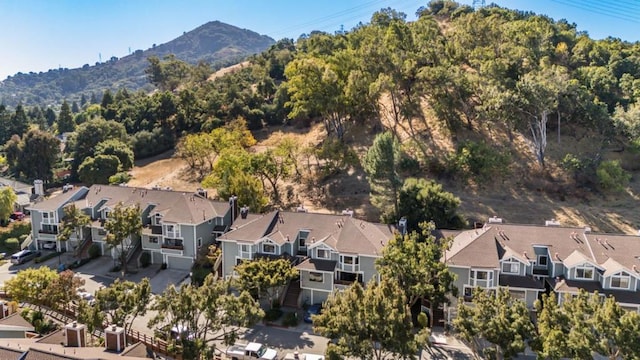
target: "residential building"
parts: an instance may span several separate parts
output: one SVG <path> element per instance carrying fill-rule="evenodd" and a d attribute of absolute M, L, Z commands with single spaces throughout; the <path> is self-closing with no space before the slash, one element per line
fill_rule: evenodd
<path fill-rule="evenodd" d="M 555 221 L 547 221 L 544 226 L 507 224 L 493 217 L 484 227 L 463 232 L 454 238 L 453 244 L 443 260 L 457 276 L 456 285 L 465 300 L 471 300 L 473 289 L 477 287 L 489 289 L 508 288 L 512 296 L 523 300 L 530 309 L 542 293 L 556 292 L 559 303 L 583 289 L 606 296 L 612 295 L 624 308 L 634 311 L 640 311 L 639 273 L 640 261 L 640 236 L 601 234 L 592 232 L 589 227 L 562 227 Z M 458 299 L 453 299 L 453 306 Z"/>
<path fill-rule="evenodd" d="M 142 217 L 143 229 L 140 237 L 126 240 L 127 261 L 138 259 L 143 250 L 151 254 L 151 262 L 155 264 L 166 263 L 169 268 L 188 270 L 192 265 L 199 251 L 206 248 L 218 236 L 224 233 L 232 221 L 233 209 L 238 208 L 225 202 L 218 202 L 208 199 L 205 192 L 192 193 L 118 186 L 95 185 L 90 188 L 80 187 L 39 203 L 31 207 L 34 239 L 37 248 L 50 248 L 45 244 L 54 242 L 59 251 L 76 251 L 80 254 L 94 243 L 99 246 L 103 254 L 109 254 L 115 258 L 119 258 L 119 248 L 110 248 L 106 242 L 106 232 L 104 225 L 109 213 L 120 203 L 126 206 L 140 206 Z M 89 216 L 92 223 L 79 232 L 80 238 L 73 234 L 68 245 L 58 240 L 58 233 L 64 207 L 72 204 Z"/>
<path fill-rule="evenodd" d="M 276 211 L 260 216 L 248 214 L 246 209 L 241 209 L 239 218 L 230 231 L 219 237 L 222 250 L 222 274 L 226 277 L 233 277 L 234 267 L 243 261 L 250 261 L 259 257 L 280 257 L 290 259 L 300 272 L 299 286 L 301 290 L 294 305 L 318 303 L 325 301 L 334 290 L 342 289 L 356 281 L 362 284 L 379 278 L 375 265 L 375 260 L 381 256 L 383 247 L 394 235 L 394 228 L 386 225 L 372 223 L 351 217 L 349 211 L 342 215 L 336 215 L 302 212 Z"/>

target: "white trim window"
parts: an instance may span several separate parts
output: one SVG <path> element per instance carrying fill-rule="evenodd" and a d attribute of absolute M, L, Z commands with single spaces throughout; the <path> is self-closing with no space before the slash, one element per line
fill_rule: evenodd
<path fill-rule="evenodd" d="M 581 280 L 593 280 L 594 278 L 594 268 L 590 266 L 587 265 L 584 265 L 576 267 L 575 276 L 575 278 Z"/>
<path fill-rule="evenodd" d="M 270 242 L 263 242 L 262 245 L 262 252 L 266 254 L 276 254 L 276 245 Z"/>
<path fill-rule="evenodd" d="M 538 255 L 537 260 L 537 266 L 542 266 L 546 267 L 548 264 L 548 256 L 546 255 Z"/>
<path fill-rule="evenodd" d="M 502 273 L 509 274 L 519 274 L 520 270 L 520 262 L 509 259 L 510 260 L 503 261 L 502 264 L 501 269 L 502 267 Z"/>
<path fill-rule="evenodd" d="M 239 253 L 239 257 L 242 259 L 252 259 L 253 257 L 253 249 L 252 245 L 246 244 L 239 244 L 239 248 L 238 249 Z"/>
<path fill-rule="evenodd" d="M 610 288 L 629 290 L 631 284 L 631 280 L 630 275 L 624 272 L 615 275 L 611 275 Z"/>
<path fill-rule="evenodd" d="M 320 259 L 330 259 L 330 250 L 326 249 L 317 248 L 316 251 L 316 257 Z"/>
<path fill-rule="evenodd" d="M 475 288 L 476 287 L 493 287 L 494 273 L 492 270 L 470 270 L 470 285 Z"/>
<path fill-rule="evenodd" d="M 321 283 L 325 281 L 324 280 L 323 273 L 319 272 L 309 272 L 309 281 L 313 282 L 317 282 Z"/>

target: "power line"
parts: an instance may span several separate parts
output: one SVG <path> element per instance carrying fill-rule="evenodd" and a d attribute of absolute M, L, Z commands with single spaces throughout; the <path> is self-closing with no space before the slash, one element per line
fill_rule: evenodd
<path fill-rule="evenodd" d="M 569 2 L 558 0 L 551 0 L 557 3 L 572 7 L 578 8 L 586 11 L 596 13 L 601 15 L 619 19 L 635 23 L 640 22 L 640 19 L 631 17 L 628 17 L 624 15 L 617 15 L 613 13 L 608 13 L 592 7 L 575 4 Z"/>
<path fill-rule="evenodd" d="M 586 1 L 580 2 L 580 4 L 598 9 L 602 11 L 610 11 L 615 14 L 625 16 L 633 15 L 634 11 L 624 6 L 620 7 L 619 5 L 613 5 L 603 4 L 599 1 L 594 2 L 589 0 L 584 0 Z M 593 4 L 588 4 L 590 2 Z"/>

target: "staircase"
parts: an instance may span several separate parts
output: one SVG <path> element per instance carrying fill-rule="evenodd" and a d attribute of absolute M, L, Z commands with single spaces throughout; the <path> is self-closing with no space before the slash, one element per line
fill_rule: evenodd
<path fill-rule="evenodd" d="M 283 307 L 297 308 L 299 307 L 298 302 L 299 297 L 301 292 L 300 284 L 300 280 L 296 279 L 291 281 L 288 287 L 283 303 Z"/>
<path fill-rule="evenodd" d="M 93 244 L 92 238 L 90 232 L 82 241 L 76 249 L 74 253 L 74 256 L 80 258 L 88 257 L 88 251 L 89 247 Z"/>
<path fill-rule="evenodd" d="M 133 268 L 137 268 L 139 267 L 138 262 L 138 260 L 142 252 L 142 248 L 139 240 L 133 247 L 129 248 L 128 252 L 126 256 L 127 268 L 129 269 Z"/>

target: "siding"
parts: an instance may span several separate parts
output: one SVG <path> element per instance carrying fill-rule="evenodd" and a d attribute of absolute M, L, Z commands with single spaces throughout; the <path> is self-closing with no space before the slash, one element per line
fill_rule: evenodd
<path fill-rule="evenodd" d="M 236 256 L 238 256 L 238 244 L 230 242 L 221 242 L 222 246 L 223 261 L 223 267 L 222 271 L 224 276 L 231 275 L 235 266 Z"/>
<path fill-rule="evenodd" d="M 538 298 L 538 291 L 528 290 L 526 292 L 526 298 L 525 300 L 527 307 L 532 308 L 533 308 L 535 302 Z"/>
<path fill-rule="evenodd" d="M 202 246 L 206 248 L 213 243 L 213 238 L 212 231 L 216 224 L 215 218 L 210 220 L 202 223 L 196 226 L 196 247 L 197 245 L 197 239 L 200 238 L 202 239 Z M 198 254 L 194 253 L 194 256 Z M 197 248 L 196 251 L 197 253 Z"/>
<path fill-rule="evenodd" d="M 149 235 L 146 234 L 142 235 L 141 240 L 142 248 L 145 249 L 156 250 L 160 250 L 161 248 L 162 236 L 160 235 Z M 150 242 L 150 237 L 155 237 L 158 241 L 155 243 Z"/>
<path fill-rule="evenodd" d="M 323 276 L 323 282 L 310 281 L 310 271 L 304 270 L 300 270 L 300 284 L 301 288 L 310 288 L 323 290 L 328 291 L 333 291 L 333 273 L 328 273 L 320 272 Z"/>
<path fill-rule="evenodd" d="M 467 285 L 469 281 L 469 268 L 464 268 L 449 266 L 449 270 L 456 275 L 456 278 L 453 285 L 458 289 L 458 296 L 463 296 L 463 291 L 464 285 Z M 451 303 L 450 307 L 455 307 L 457 303 L 458 298 L 451 298 Z"/>
<path fill-rule="evenodd" d="M 192 258 L 195 256 L 196 252 L 194 245 L 194 226 L 190 225 L 186 225 L 178 224 L 180 230 L 180 234 L 183 240 L 183 256 L 188 256 Z"/>
<path fill-rule="evenodd" d="M 359 256 L 360 270 L 363 274 L 363 281 L 366 285 L 371 279 L 376 279 L 377 282 L 377 277 L 378 273 L 375 267 L 375 260 L 378 258 L 363 256 Z"/>

